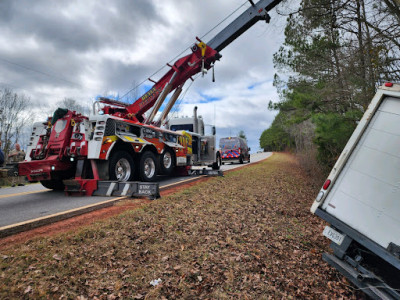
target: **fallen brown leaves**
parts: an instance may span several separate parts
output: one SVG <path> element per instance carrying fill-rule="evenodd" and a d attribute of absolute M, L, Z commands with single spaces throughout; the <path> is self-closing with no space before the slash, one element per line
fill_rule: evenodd
<path fill-rule="evenodd" d="M 15 249 L 0 250 L 0 298 L 46 298 L 109 299 L 125 298 L 142 299 L 205 298 L 216 299 L 321 298 L 356 298 L 352 290 L 341 276 L 322 261 L 321 254 L 328 249 L 328 242 L 320 235 L 324 225 L 321 220 L 311 214 L 309 209 L 319 187 L 312 187 L 292 156 L 285 154 L 275 154 L 265 162 L 227 174 L 224 178 L 213 179 L 144 206 L 74 232 L 65 233 L 59 236 L 32 240 Z"/>

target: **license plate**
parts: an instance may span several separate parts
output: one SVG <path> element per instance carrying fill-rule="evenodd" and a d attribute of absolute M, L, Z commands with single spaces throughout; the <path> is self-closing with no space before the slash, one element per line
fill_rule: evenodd
<path fill-rule="evenodd" d="M 323 232 L 323 235 L 330 239 L 332 241 L 339 245 L 342 243 L 345 237 L 346 236 L 340 233 L 328 226 L 326 226 Z"/>

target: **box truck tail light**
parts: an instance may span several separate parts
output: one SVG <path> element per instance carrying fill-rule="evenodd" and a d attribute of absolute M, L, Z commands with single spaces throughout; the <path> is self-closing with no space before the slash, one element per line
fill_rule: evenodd
<path fill-rule="evenodd" d="M 329 179 L 327 179 L 323 186 L 323 189 L 326 190 L 327 190 L 331 183 L 331 180 Z"/>
<path fill-rule="evenodd" d="M 386 82 L 385 85 L 385 87 L 392 87 L 393 85 L 393 83 L 391 82 Z"/>

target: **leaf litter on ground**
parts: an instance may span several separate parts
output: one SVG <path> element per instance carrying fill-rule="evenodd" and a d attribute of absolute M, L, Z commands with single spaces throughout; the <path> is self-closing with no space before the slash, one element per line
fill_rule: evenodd
<path fill-rule="evenodd" d="M 260 163 L 228 173 L 223 177 L 214 178 L 133 210 L 75 231 L 49 237 L 33 239 L 21 245 L 14 245 L 0 251 L 0 298 L 30 298 L 114 299 L 123 298 L 146 299 L 174 299 L 179 298 L 232 299 L 319 298 L 323 299 L 344 298 L 357 298 L 356 292 L 342 276 L 322 260 L 321 255 L 328 250 L 329 243 L 321 234 L 325 222 L 310 213 L 309 209 L 320 186 L 314 186 L 298 164 L 294 156 L 276 152 L 272 157 Z"/>

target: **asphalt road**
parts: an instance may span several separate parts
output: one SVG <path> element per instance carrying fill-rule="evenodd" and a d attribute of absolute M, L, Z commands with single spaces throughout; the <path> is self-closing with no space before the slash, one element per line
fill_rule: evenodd
<path fill-rule="evenodd" d="M 75 209 L 109 200 L 115 199 L 117 197 L 105 197 L 95 196 L 91 197 L 79 196 L 66 196 L 63 192 L 50 190 L 45 188 L 40 184 L 31 184 L 27 186 L 3 188 L 0 189 L 0 228 L 11 225 L 32 220 Z M 182 176 L 184 177 L 159 177 L 160 188 L 173 184 L 178 184 L 194 177 Z M 251 163 L 265 159 L 272 154 L 269 152 L 251 154 Z M 243 164 L 225 164 L 220 169 L 224 171 L 247 165 L 247 163 Z"/>

